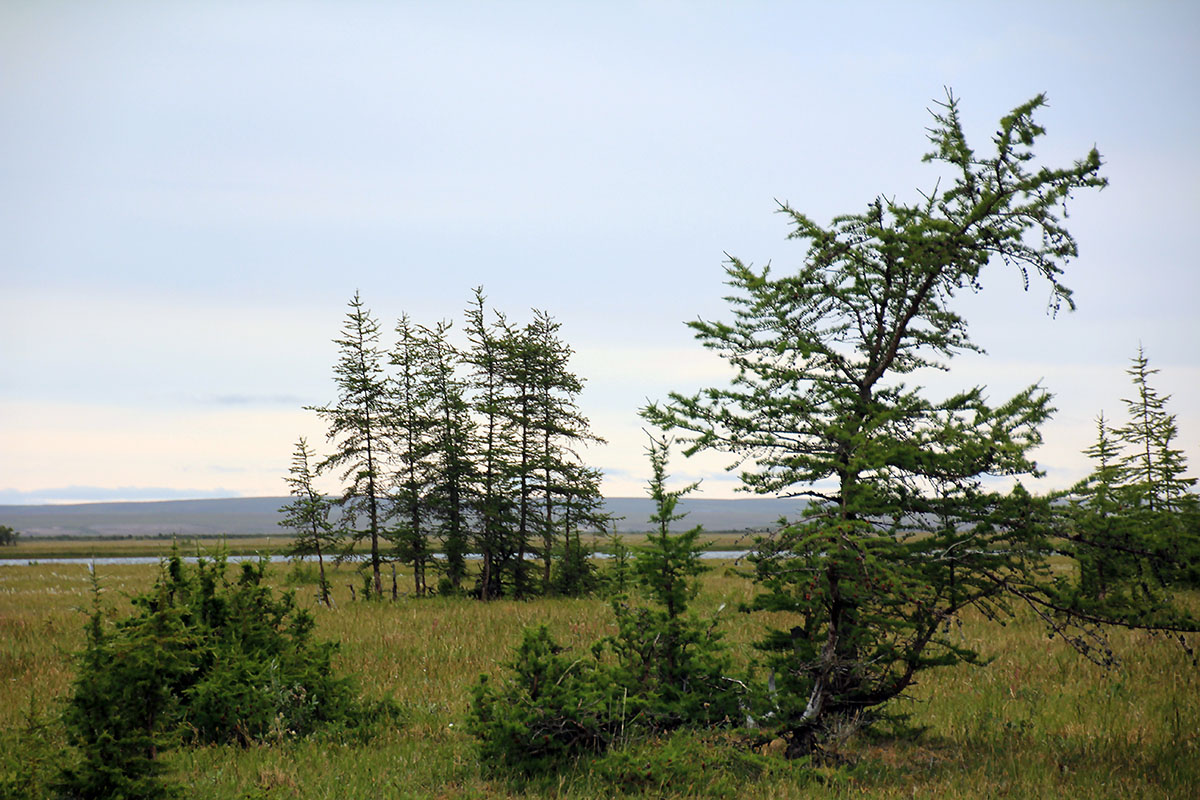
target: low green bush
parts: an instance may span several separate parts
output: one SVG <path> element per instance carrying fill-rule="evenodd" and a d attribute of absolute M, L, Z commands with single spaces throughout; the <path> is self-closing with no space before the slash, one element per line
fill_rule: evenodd
<path fill-rule="evenodd" d="M 236 581 L 228 581 L 225 556 L 199 560 L 193 570 L 176 553 L 164 563 L 153 589 L 133 598 L 133 613 L 113 624 L 106 623 L 97 583 L 85 647 L 78 657 L 78 673 L 62 720 L 75 755 L 62 769 L 56 788 L 71 798 L 155 798 L 174 794 L 160 779 L 160 753 L 181 742 L 253 744 L 309 735 L 325 729 L 355 730 L 395 709 L 364 707 L 351 680 L 335 675 L 331 663 L 337 644 L 314 640 L 312 615 L 295 605 L 293 593 L 276 593 L 264 583 L 266 559 L 242 564 Z"/>
<path fill-rule="evenodd" d="M 568 758 L 604 751 L 619 734 L 624 724 L 625 695 L 611 674 L 592 651 L 573 658 L 552 638 L 545 625 L 526 630 L 512 663 L 507 665 L 513 675 L 508 682 L 496 687 L 484 675 L 473 691 L 467 730 L 479 738 L 482 760 L 526 775 L 541 772 Z"/>

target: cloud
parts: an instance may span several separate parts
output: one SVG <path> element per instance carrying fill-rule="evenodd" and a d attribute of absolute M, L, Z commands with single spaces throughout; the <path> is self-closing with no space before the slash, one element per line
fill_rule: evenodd
<path fill-rule="evenodd" d="M 191 410 L 56 403 L 0 403 L 0 450 L 6 455 L 0 462 L 0 487 L 21 492 L 41 491 L 46 487 L 162 487 L 174 494 L 190 494 L 198 486 L 209 492 L 233 488 L 222 495 L 270 496 L 281 492 L 297 435 L 306 435 L 312 443 L 324 441 L 319 419 L 302 409 L 252 406 L 213 406 Z"/>
<path fill-rule="evenodd" d="M 281 394 L 273 395 L 243 394 L 226 394 L 212 397 L 210 402 L 216 405 L 227 406 L 276 405 L 294 408 L 304 405 L 304 400 L 296 395 Z"/>

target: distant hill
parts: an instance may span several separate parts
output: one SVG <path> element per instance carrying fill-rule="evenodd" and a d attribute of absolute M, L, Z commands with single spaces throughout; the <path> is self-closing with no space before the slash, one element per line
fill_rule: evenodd
<path fill-rule="evenodd" d="M 781 499 L 775 498 L 750 497 L 737 499 L 682 498 L 676 512 L 688 514 L 685 519 L 674 524 L 672 528 L 685 529 L 698 525 L 711 532 L 758 530 L 772 527 L 781 517 L 796 518 L 805 505 L 804 501 L 795 498 Z M 650 498 L 630 498 L 609 498 L 605 500 L 606 511 L 618 517 L 617 526 L 620 531 L 646 531 L 650 526 L 648 520 L 655 508 Z"/>
<path fill-rule="evenodd" d="M 90 503 L 55 505 L 0 505 L 0 520 L 27 536 L 152 536 L 161 534 L 212 535 L 223 534 L 257 534 L 280 533 L 278 508 L 287 502 L 287 498 L 232 498 L 164 501 Z"/>
<path fill-rule="evenodd" d="M 49 536 L 148 536 L 177 534 L 184 535 L 247 535 L 280 533 L 278 508 L 290 501 L 285 497 L 267 497 L 133 502 L 88 503 L 64 505 L 0 505 L 0 524 L 11 526 L 26 537 Z M 796 499 L 750 498 L 729 500 L 684 498 L 678 509 L 689 517 L 674 526 L 680 528 L 701 525 L 708 531 L 742 531 L 769 527 L 782 516 L 796 517 L 804 502 Z M 653 506 L 649 498 L 611 498 L 606 500 L 607 511 L 619 518 L 616 523 L 619 531 L 646 531 Z"/>

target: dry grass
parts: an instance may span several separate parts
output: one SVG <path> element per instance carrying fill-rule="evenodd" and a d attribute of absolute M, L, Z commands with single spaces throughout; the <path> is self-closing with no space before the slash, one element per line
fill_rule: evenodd
<path fill-rule="evenodd" d="M 177 536 L 161 536 L 141 538 L 63 539 L 32 537 L 21 537 L 16 545 L 0 548 L 0 559 L 35 559 L 113 557 L 166 557 L 176 546 L 185 556 L 200 552 L 212 552 L 221 547 L 231 554 L 253 554 L 261 552 L 281 552 L 291 545 L 292 537 L 285 535 L 270 536 L 199 537 Z"/>
<path fill-rule="evenodd" d="M 1048 640 L 1033 620 L 1021 618 L 1002 628 L 969 617 L 955 633 L 994 660 L 985 668 L 962 666 L 929 673 L 900 708 L 930 731 L 922 737 L 852 738 L 845 744 L 848 765 L 806 772 L 782 764 L 751 780 L 699 772 L 691 786 L 645 787 L 648 795 L 671 797 L 728 795 L 744 798 L 838 797 L 1015 797 L 1160 798 L 1200 796 L 1200 674 L 1173 642 L 1139 633 L 1118 633 L 1114 640 L 1125 661 L 1119 669 L 1104 671 L 1078 658 L 1057 640 Z M 334 574 L 336 609 L 314 608 L 320 635 L 342 641 L 337 668 L 357 675 L 365 695 L 392 694 L 407 710 L 407 723 L 365 745 L 345 746 L 310 740 L 258 748 L 214 747 L 181 750 L 170 756 L 170 774 L 196 798 L 584 797 L 612 792 L 582 765 L 543 785 L 513 786 L 480 769 L 471 740 L 460 731 L 472 686 L 481 672 L 497 673 L 525 625 L 545 622 L 564 643 L 583 645 L 611 631 L 611 612 L 602 600 L 563 600 L 482 603 L 452 598 L 352 604 L 347 583 L 358 583 L 348 566 Z M 0 775 L 33 757 L 37 769 L 51 770 L 63 735 L 52 719 L 70 687 L 73 652 L 83 641 L 84 609 L 91 605 L 88 567 L 45 564 L 29 567 L 0 567 L 0 754 Z M 705 614 L 725 602 L 723 629 L 734 651 L 747 657 L 764 620 L 733 611 L 752 595 L 750 583 L 723 565 L 707 574 L 700 604 Z M 107 604 L 119 609 L 153 580 L 154 566 L 100 566 Z M 283 585 L 290 567 L 277 564 L 271 575 Z M 300 585 L 297 596 L 311 605 L 313 586 Z"/>
<path fill-rule="evenodd" d="M 37 559 L 111 557 L 165 557 L 176 547 L 187 556 L 197 552 L 212 552 L 222 546 L 229 554 L 248 555 L 264 552 L 284 553 L 292 544 L 293 537 L 281 530 L 278 535 L 214 536 L 160 536 L 140 538 L 68 539 L 21 537 L 16 545 L 0 548 L 0 559 Z M 753 544 L 753 535 L 744 533 L 706 533 L 699 538 L 701 546 L 713 550 L 734 550 L 747 549 Z M 581 538 L 585 545 L 603 550 L 608 537 L 585 533 Z M 622 534 L 623 541 L 630 546 L 644 545 L 647 540 L 645 534 Z M 369 545 L 363 540 L 352 549 L 358 553 L 368 553 Z"/>

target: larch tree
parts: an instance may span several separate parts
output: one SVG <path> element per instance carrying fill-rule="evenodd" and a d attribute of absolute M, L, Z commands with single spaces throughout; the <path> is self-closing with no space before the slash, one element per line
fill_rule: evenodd
<path fill-rule="evenodd" d="M 455 374 L 462 356 L 449 340 L 450 322 L 442 322 L 431 328 L 424 329 L 424 336 L 429 345 L 427 378 L 429 437 L 436 462 L 429 491 L 429 506 L 435 519 L 445 558 L 444 567 L 446 577 L 455 591 L 459 589 L 466 574 L 465 556 L 468 548 L 470 512 L 475 495 L 477 475 L 472 456 L 475 430 L 466 396 L 466 383 Z"/>
<path fill-rule="evenodd" d="M 509 400 L 505 405 L 508 427 L 512 430 L 515 444 L 514 458 L 510 466 L 515 490 L 515 522 L 511 537 L 513 556 L 510 561 L 513 593 L 516 597 L 527 597 L 533 590 L 529 576 L 530 569 L 526 556 L 531 553 L 531 539 L 538 522 L 534 497 L 538 490 L 537 478 L 540 462 L 536 393 L 543 361 L 539 343 L 527 329 L 509 329 L 503 341 L 505 383 Z"/>
<path fill-rule="evenodd" d="M 510 423 L 511 415 L 507 383 L 510 350 L 506 342 L 511 337 L 506 321 L 501 317 L 491 324 L 487 319 L 486 298 L 481 288 L 475 288 L 473 304 L 466 309 L 466 332 L 470 345 L 462 357 L 471 370 L 472 408 L 478 423 L 475 459 L 478 477 L 476 542 L 482 561 L 478 595 L 485 601 L 503 595 L 503 569 L 511 559 L 509 530 L 513 519 L 513 464 L 516 447 Z"/>
<path fill-rule="evenodd" d="M 333 452 L 318 465 L 318 472 L 335 469 L 346 486 L 339 501 L 346 524 L 357 526 L 351 532 L 352 543 L 369 540 L 373 591 L 378 598 L 382 596 L 380 541 L 386 519 L 383 498 L 385 485 L 384 472 L 388 457 L 389 393 L 384 367 L 385 354 L 380 345 L 380 327 L 356 292 L 349 303 L 340 338 L 333 340 L 339 346 L 339 358 L 333 369 L 339 396 L 335 405 L 309 408 L 328 422 L 327 440 L 333 445 Z M 357 527 L 361 517 L 365 517 L 366 528 Z"/>
<path fill-rule="evenodd" d="M 690 395 L 676 394 L 643 410 L 647 420 L 685 440 L 688 453 L 711 449 L 729 454 L 746 490 L 808 499 L 804 515 L 759 544 L 755 563 L 759 609 L 790 612 L 796 624 L 772 631 L 761 644 L 776 690 L 770 711 L 792 754 L 813 752 L 834 725 L 868 723 L 873 710 L 904 692 L 926 668 L 978 660 L 976 651 L 946 634 L 946 625 L 972 606 L 993 619 L 1012 612 L 1014 599 L 1024 603 L 1080 650 L 1102 661 L 1107 653 L 1088 620 L 1070 608 L 1045 565 L 1060 533 L 1049 500 L 1031 496 L 1017 481 L 1037 473 L 1030 451 L 1040 443 L 1039 427 L 1051 414 L 1050 394 L 1037 383 L 994 405 L 978 385 L 941 398 L 915 384 L 922 370 L 943 369 L 961 351 L 981 352 L 953 304 L 960 292 L 980 290 L 984 273 L 1001 264 L 1047 283 L 1051 309 L 1073 305 L 1062 271 L 1078 251 L 1062 219 L 1073 192 L 1105 186 L 1096 149 L 1066 167 L 1037 166 L 1032 146 L 1045 132 L 1034 116 L 1046 101 L 1041 94 L 1002 117 L 987 155 L 968 147 L 956 99 L 950 94 L 933 114 L 928 161 L 941 164 L 949 176 L 913 204 L 880 196 L 861 212 L 838 216 L 826 228 L 785 203 L 779 209 L 791 225 L 790 239 L 806 243 L 807 252 L 797 272 L 780 276 L 730 257 L 727 266 L 733 320 L 690 322 L 697 338 L 734 367 L 732 383 Z M 1166 627 L 1195 630 L 1194 620 L 1158 617 Z M 1016 484 L 1010 492 L 1001 491 L 999 479 Z"/>
<path fill-rule="evenodd" d="M 1083 452 L 1094 464 L 1091 474 L 1072 489 L 1072 511 L 1076 526 L 1074 554 L 1079 566 L 1079 590 L 1088 600 L 1099 602 L 1108 601 L 1121 582 L 1132 574 L 1135 558 L 1142 554 L 1137 549 L 1129 519 L 1129 499 L 1123 485 L 1119 445 L 1105 416 L 1101 413 L 1096 421 L 1097 440 Z"/>
<path fill-rule="evenodd" d="M 1193 491 L 1196 481 L 1186 475 L 1187 463 L 1183 451 L 1176 446 L 1178 435 L 1176 416 L 1167 409 L 1170 396 L 1160 394 L 1150 380 L 1159 371 L 1151 366 L 1141 346 L 1128 371 L 1137 396 L 1124 399 L 1128 418 L 1124 425 L 1114 428 L 1101 421 L 1098 441 L 1085 451 L 1095 465 L 1091 475 L 1071 490 L 1075 551 L 1081 575 L 1081 602 L 1108 609 L 1155 602 L 1169 584 L 1200 584 L 1200 505 Z"/>
<path fill-rule="evenodd" d="M 586 529 L 604 534 L 612 516 L 606 512 L 600 486 L 602 475 L 601 470 L 578 463 L 564 462 L 556 475 L 552 498 L 557 516 L 546 521 L 547 526 L 552 525 L 558 530 L 554 537 L 562 541 L 557 560 L 553 567 L 548 591 L 567 596 L 581 596 L 589 594 L 599 586 L 600 581 L 588 547 L 583 544 L 581 532 Z"/>
<path fill-rule="evenodd" d="M 329 518 L 334 503 L 314 487 L 315 474 L 312 465 L 316 456 L 304 437 L 300 437 L 295 447 L 287 481 L 293 501 L 279 509 L 284 518 L 278 524 L 293 530 L 295 535 L 290 554 L 301 557 L 315 555 L 318 561 L 320 601 L 327 607 L 331 605 L 329 584 L 326 578 L 324 563 L 325 556 L 339 548 L 341 535 Z"/>
<path fill-rule="evenodd" d="M 531 411 L 528 423 L 536 438 L 536 468 L 540 475 L 538 486 L 541 506 L 538 523 L 542 540 L 543 592 L 549 591 L 552 580 L 552 563 L 556 539 L 561 531 L 565 547 L 570 548 L 571 525 L 604 525 L 593 512 L 600 502 L 599 481 L 582 467 L 579 448 L 591 444 L 602 444 L 604 440 L 592 432 L 588 421 L 578 408 L 577 399 L 583 388 L 583 381 L 569 369 L 572 350 L 559 335 L 561 325 L 547 312 L 534 310 L 534 319 L 525 329 L 526 346 L 532 357 L 530 389 Z"/>
<path fill-rule="evenodd" d="M 1115 434 L 1126 446 L 1128 451 L 1122 460 L 1124 478 L 1137 503 L 1150 511 L 1176 511 L 1196 481 L 1186 477 L 1186 458 L 1177 445 L 1178 432 L 1176 415 L 1167 411 L 1170 395 L 1161 395 L 1151 384 L 1150 378 L 1160 371 L 1151 367 L 1141 345 L 1128 370 L 1136 392 L 1136 397 L 1123 399 L 1129 419 L 1126 424 L 1116 429 Z"/>
<path fill-rule="evenodd" d="M 435 445 L 430 436 L 433 425 L 429 376 L 434 369 L 432 349 L 423 329 L 413 324 L 407 315 L 402 315 L 395 328 L 396 343 L 389 360 L 395 371 L 391 385 L 390 431 L 389 438 L 393 443 L 392 453 L 395 468 L 393 497 L 394 521 L 390 531 L 398 556 L 412 567 L 415 596 L 426 596 L 426 572 L 433 559 L 429 538 L 432 514 L 429 507 L 430 489 L 435 480 Z"/>

